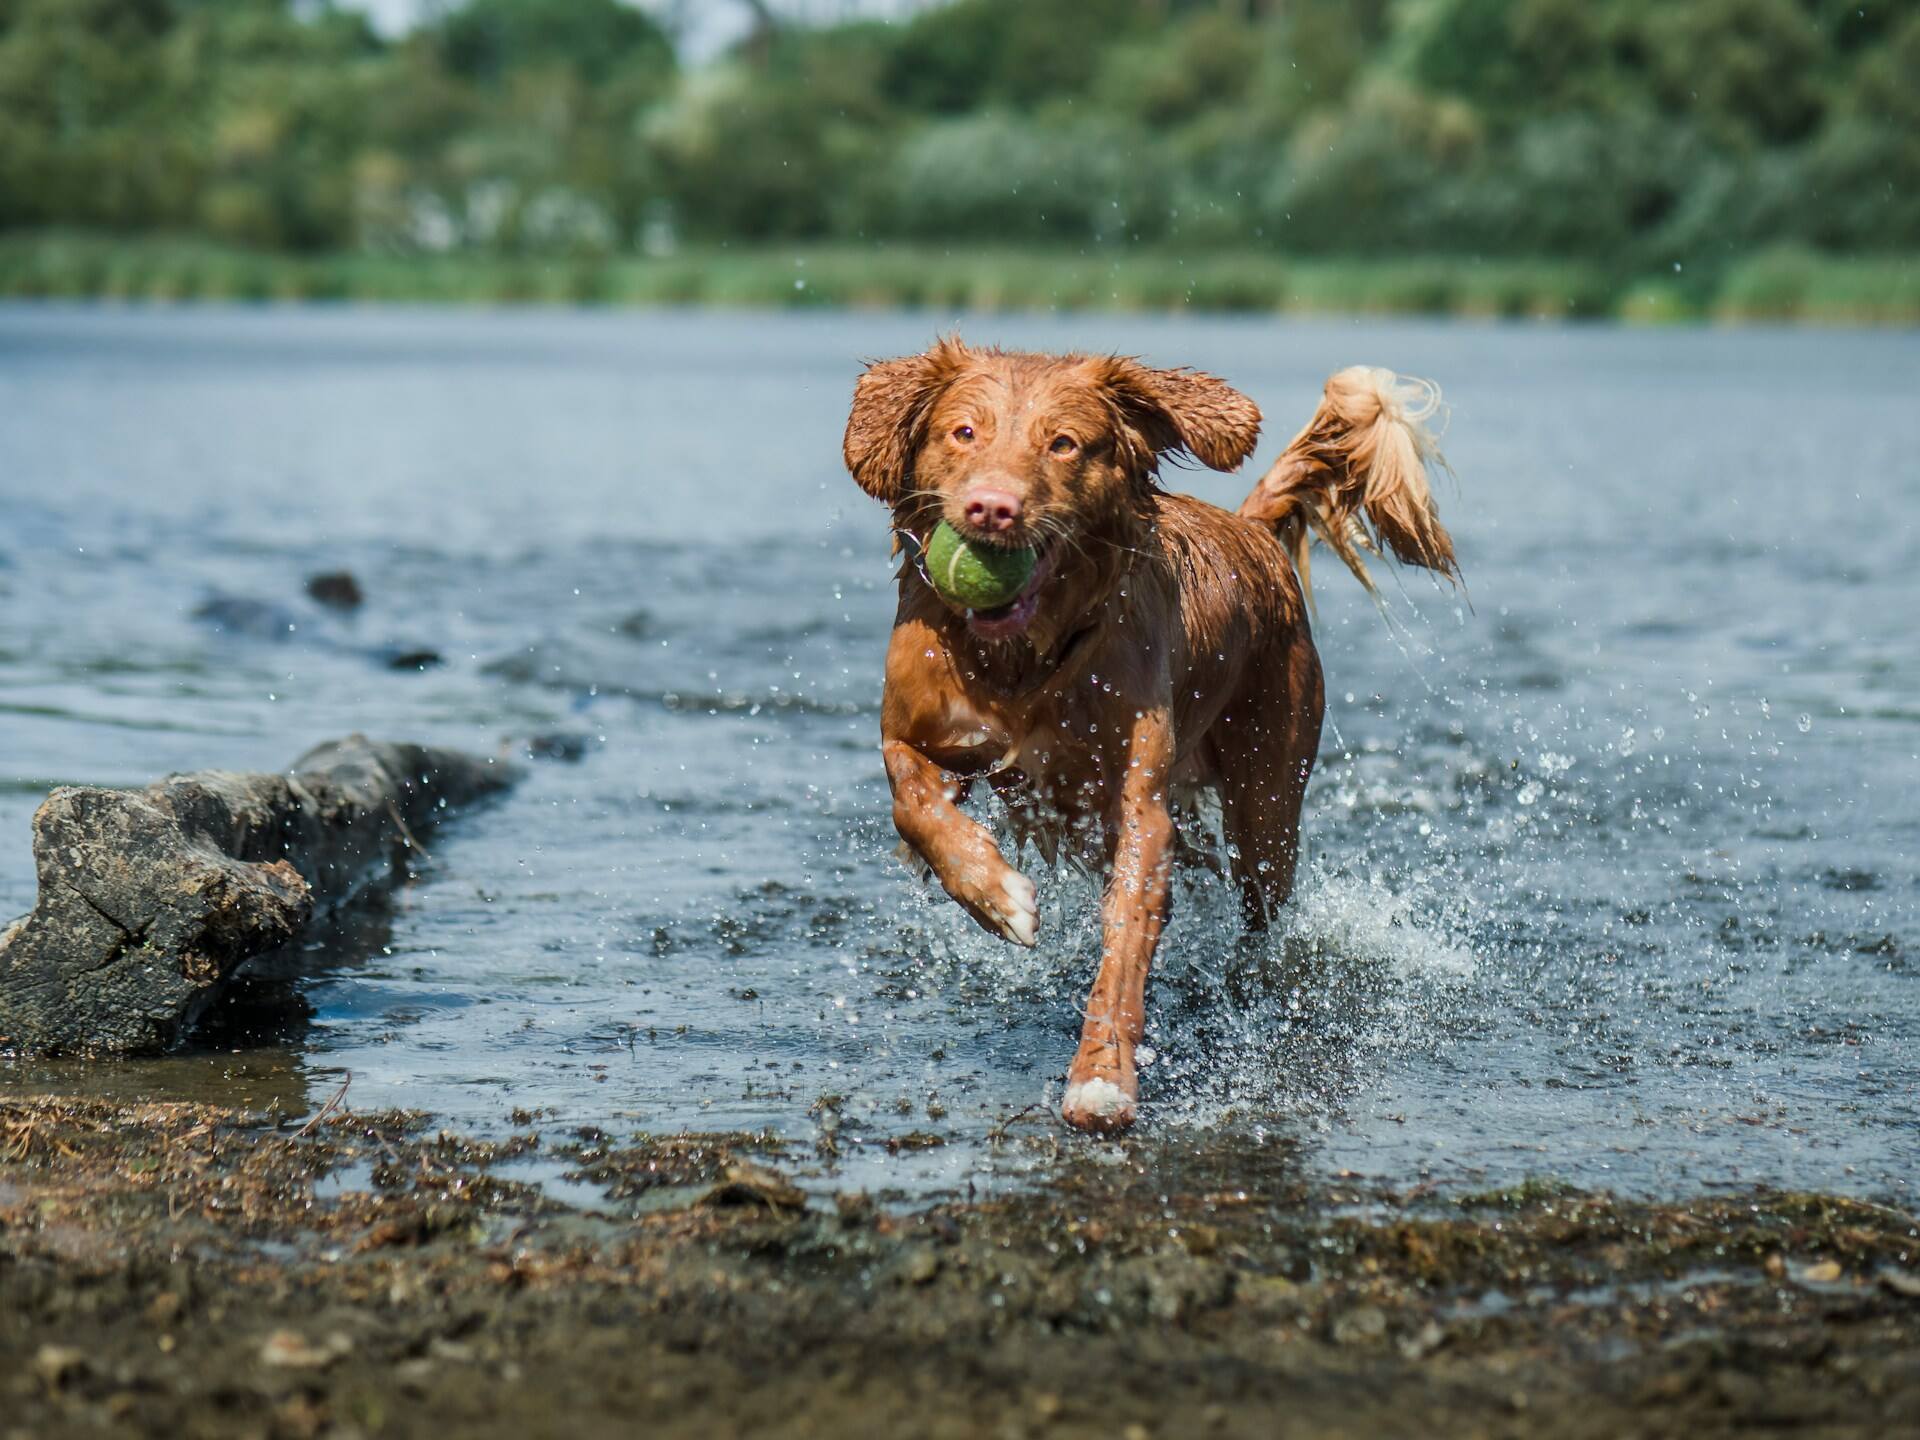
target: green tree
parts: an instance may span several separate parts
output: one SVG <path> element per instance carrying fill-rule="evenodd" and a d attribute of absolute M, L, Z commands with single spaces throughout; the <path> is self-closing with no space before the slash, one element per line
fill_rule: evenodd
<path fill-rule="evenodd" d="M 1827 55 L 1823 36 L 1806 11 L 1792 0 L 1692 0 L 1688 3 L 1650 7 L 1645 20 L 1646 46 L 1661 96 L 1673 110 L 1696 116 L 1714 134 L 1737 143 L 1783 143 L 1805 139 L 1818 126 L 1825 105 L 1820 73 Z"/>
<path fill-rule="evenodd" d="M 957 0 L 919 12 L 904 28 L 887 65 L 883 86 L 889 98 L 912 110 L 953 114 L 997 103 L 1027 108 L 1078 99 L 1089 91 L 1100 71 L 1102 45 L 1144 30 L 1152 21 L 1151 9 L 1133 0 Z"/>
<path fill-rule="evenodd" d="M 157 48 L 175 20 L 166 0 L 11 0 L 0 20 L 0 225 L 73 224 L 123 229 L 182 220 L 190 211 L 193 164 L 181 123 L 187 119 L 187 98 L 173 89 Z"/>
<path fill-rule="evenodd" d="M 618 0 L 473 0 L 448 14 L 437 25 L 437 38 L 449 71 L 481 86 L 496 84 L 514 70 L 558 65 L 571 69 L 590 84 L 600 84 L 622 71 L 637 69 L 657 75 L 670 74 L 674 67 L 673 47 L 659 26 L 645 13 Z"/>
<path fill-rule="evenodd" d="M 1608 267 L 1722 260 L 1781 242 L 1843 251 L 1920 246 L 1920 15 L 1904 0 L 951 0 L 895 24 L 772 27 L 720 64 L 683 74 L 659 25 L 627 0 L 451 0 L 414 34 L 390 41 L 331 0 L 0 0 L 0 225 L 194 232 L 271 250 L 460 246 L 527 254 L 621 253 L 663 215 L 700 240 L 899 236 L 962 243 L 1249 245 L 1312 253 L 1579 256 Z"/>

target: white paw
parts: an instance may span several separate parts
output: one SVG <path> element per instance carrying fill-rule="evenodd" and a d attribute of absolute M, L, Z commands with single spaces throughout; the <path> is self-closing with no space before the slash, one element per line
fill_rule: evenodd
<path fill-rule="evenodd" d="M 1095 1078 L 1075 1085 L 1068 1085 L 1068 1093 L 1059 1108 L 1072 1125 L 1095 1125 L 1103 1129 L 1109 1125 L 1124 1125 L 1133 1119 L 1133 1097 L 1108 1079 Z"/>
<path fill-rule="evenodd" d="M 1009 874 L 1003 879 L 1001 887 L 1004 899 L 999 907 L 1004 931 L 1008 938 L 1026 947 L 1033 948 L 1037 942 L 1038 913 L 1036 887 L 1030 879 L 1016 872 Z"/>

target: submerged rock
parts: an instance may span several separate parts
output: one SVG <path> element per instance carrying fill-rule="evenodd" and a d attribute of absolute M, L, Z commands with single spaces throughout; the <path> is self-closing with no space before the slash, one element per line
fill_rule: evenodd
<path fill-rule="evenodd" d="M 584 734 L 564 732 L 549 732 L 526 737 L 521 743 L 521 748 L 528 758 L 547 760 L 571 764 L 584 760 L 592 737 Z"/>
<path fill-rule="evenodd" d="M 347 611 L 358 609 L 364 602 L 364 594 L 358 579 L 350 572 L 342 570 L 317 573 L 306 580 L 306 592 L 315 602 L 332 609 Z"/>

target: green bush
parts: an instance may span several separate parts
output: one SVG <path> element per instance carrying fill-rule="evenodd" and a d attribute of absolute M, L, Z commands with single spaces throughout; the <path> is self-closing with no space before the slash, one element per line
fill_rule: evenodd
<path fill-rule="evenodd" d="M 1256 203 L 1265 235 L 1284 250 L 1307 253 L 1384 254 L 1431 247 L 1434 217 L 1428 213 L 1433 198 L 1471 173 L 1485 145 L 1484 132 L 1472 112 L 1459 101 L 1436 99 L 1387 82 L 1361 91 L 1342 114 L 1325 113 L 1302 125 Z"/>
<path fill-rule="evenodd" d="M 887 216 L 896 232 L 910 236 L 1019 240 L 1059 237 L 1081 242 L 1114 243 L 1157 238 L 1167 227 L 1172 203 L 1172 174 L 1164 168 L 1147 132 L 1115 121 L 1076 121 L 1042 125 L 1012 114 L 988 114 L 924 125 L 893 157 L 886 196 Z"/>
<path fill-rule="evenodd" d="M 672 106 L 653 116 L 645 137 L 678 218 L 688 234 L 701 237 L 758 239 L 775 236 L 818 236 L 831 232 L 844 211 L 861 208 L 880 160 L 871 130 L 861 119 L 820 114 L 820 98 L 799 82 L 769 80 L 735 65 L 704 73 L 691 79 Z"/>
<path fill-rule="evenodd" d="M 1729 271 L 1713 309 L 1717 317 L 1729 320 L 1813 321 L 1855 324 L 1920 324 L 1920 264 L 1911 258 L 1886 259 L 1829 257 L 1801 249 L 1776 249 L 1740 262 Z"/>
<path fill-rule="evenodd" d="M 1637 282 L 1628 288 L 1617 304 L 1616 315 L 1626 323 L 1638 325 L 1661 325 L 1681 323 L 1696 319 L 1700 313 L 1699 306 L 1687 287 L 1663 279 L 1650 279 Z"/>

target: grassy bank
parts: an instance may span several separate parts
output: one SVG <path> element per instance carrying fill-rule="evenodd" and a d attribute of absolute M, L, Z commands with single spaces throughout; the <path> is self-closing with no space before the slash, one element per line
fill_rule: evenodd
<path fill-rule="evenodd" d="M 664 258 L 578 259 L 350 254 L 307 257 L 252 253 L 194 241 L 40 233 L 0 236 L 0 296 L 148 301 L 315 301 L 881 308 L 899 306 L 978 311 L 1041 309 L 1621 319 L 1633 323 L 1769 321 L 1859 325 L 1920 325 L 1920 257 L 1842 258 L 1781 249 L 1732 263 L 1716 274 L 1637 276 L 1572 262 L 1479 261 L 1457 258 L 1340 262 L 1244 253 L 1077 254 L 1047 251 L 832 247 L 688 251 Z"/>

